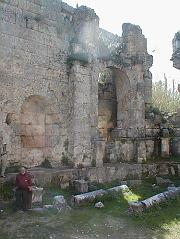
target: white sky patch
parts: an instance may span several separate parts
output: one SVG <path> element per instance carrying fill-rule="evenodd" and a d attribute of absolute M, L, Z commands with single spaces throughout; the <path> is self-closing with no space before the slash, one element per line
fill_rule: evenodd
<path fill-rule="evenodd" d="M 148 41 L 148 52 L 154 56 L 154 60 L 153 67 L 150 69 L 153 74 L 153 81 L 162 80 L 164 79 L 164 72 L 168 79 L 169 85 L 172 85 L 172 80 L 174 79 L 176 83 L 180 83 L 180 71 L 172 67 L 172 62 L 170 61 L 172 54 L 172 40 L 175 34 L 180 28 L 180 0 L 135 0 L 67 0 L 63 1 L 74 7 L 78 4 L 79 6 L 84 5 L 94 9 L 96 13 L 100 18 L 100 27 L 113 33 L 120 35 L 123 33 L 121 28 L 123 23 L 128 22 L 139 25 L 142 29 L 143 33 Z"/>

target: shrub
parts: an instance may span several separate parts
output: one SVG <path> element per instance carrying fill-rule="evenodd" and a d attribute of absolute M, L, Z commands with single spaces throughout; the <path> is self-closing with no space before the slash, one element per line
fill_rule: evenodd
<path fill-rule="evenodd" d="M 180 95 L 178 91 L 175 91 L 171 89 L 167 89 L 167 84 L 166 82 L 158 81 L 153 84 L 152 93 L 152 100 L 154 113 L 162 112 L 165 113 L 175 113 L 179 107 L 180 105 Z"/>
<path fill-rule="evenodd" d="M 45 158 L 43 162 L 42 162 L 40 166 L 44 168 L 52 168 L 51 162 L 50 162 L 48 158 Z"/>
<path fill-rule="evenodd" d="M 6 182 L 0 185 L 0 198 L 4 200 L 9 200 L 13 198 L 13 188 L 11 184 L 7 182 Z"/>

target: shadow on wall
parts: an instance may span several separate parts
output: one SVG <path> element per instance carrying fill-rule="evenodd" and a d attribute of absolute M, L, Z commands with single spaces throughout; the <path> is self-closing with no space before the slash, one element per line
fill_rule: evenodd
<path fill-rule="evenodd" d="M 98 92 L 98 127 L 102 137 L 108 141 L 111 140 L 111 133 L 114 128 L 119 127 L 123 129 L 128 128 L 129 124 L 129 117 L 128 112 L 130 105 L 131 95 L 129 78 L 125 72 L 121 70 L 113 68 L 107 68 L 99 75 Z"/>

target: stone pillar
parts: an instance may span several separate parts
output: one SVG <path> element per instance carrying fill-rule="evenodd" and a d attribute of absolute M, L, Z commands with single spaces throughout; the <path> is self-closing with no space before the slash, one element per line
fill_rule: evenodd
<path fill-rule="evenodd" d="M 75 9 L 73 17 L 74 29 L 76 36 L 76 43 L 80 44 L 89 54 L 93 56 L 97 54 L 97 45 L 99 26 L 99 18 L 94 11 L 94 10 L 89 8 L 85 6 L 81 6 Z"/>
<path fill-rule="evenodd" d="M 171 59 L 173 62 L 173 66 L 178 69 L 180 70 L 180 32 L 178 32 L 175 34 L 172 44 L 173 42 L 173 54 Z"/>
<path fill-rule="evenodd" d="M 84 193 L 88 192 L 88 182 L 84 180 L 75 180 L 74 185 L 75 185 L 75 189 L 77 193 Z"/>
<path fill-rule="evenodd" d="M 166 158 L 170 157 L 169 156 L 169 149 L 170 139 L 168 138 L 161 138 L 161 157 Z"/>
<path fill-rule="evenodd" d="M 166 158 L 168 158 L 170 153 L 170 141 L 169 134 L 169 130 L 165 128 L 164 127 L 161 131 L 161 136 L 162 134 L 161 141 L 161 157 Z"/>
<path fill-rule="evenodd" d="M 105 152 L 106 142 L 104 141 L 96 141 L 96 167 L 99 167 L 103 166 L 103 160 L 105 156 Z"/>
<path fill-rule="evenodd" d="M 42 203 L 43 188 L 38 188 L 40 187 L 33 186 L 32 189 L 32 203 Z"/>
<path fill-rule="evenodd" d="M 71 127 L 73 142 L 72 141 L 73 147 L 73 152 L 74 163 L 75 167 L 91 166 L 92 162 L 92 139 L 96 137 L 97 132 L 98 100 L 98 85 L 97 56 L 96 58 L 97 50 L 97 41 L 99 26 L 99 18 L 92 9 L 82 6 L 75 9 L 73 17 L 73 24 L 75 32 L 74 42 L 71 45 L 71 51 L 69 57 L 70 63 L 71 61 L 70 68 L 69 77 L 73 92 L 72 102 L 71 117 Z"/>
<path fill-rule="evenodd" d="M 177 111 L 177 114 L 175 115 L 174 124 L 173 122 L 174 129 L 172 141 L 172 152 L 173 156 L 177 157 L 180 156 L 180 107 Z"/>
<path fill-rule="evenodd" d="M 96 135 L 96 131 L 94 130 L 97 126 L 98 104 L 98 97 L 97 99 L 98 94 L 96 85 L 92 87 L 93 85 L 98 83 L 94 78 L 93 73 L 90 73 L 93 67 L 93 65 L 82 66 L 79 61 L 75 61 L 73 67 L 72 65 L 70 76 L 70 80 L 74 82 L 74 86 L 73 93 L 74 91 L 73 100 L 73 108 L 72 123 L 73 151 L 74 163 L 76 167 L 82 166 L 91 166 L 92 162 L 92 140 Z"/>
<path fill-rule="evenodd" d="M 146 161 L 146 144 L 145 140 L 143 141 L 141 141 L 137 142 L 137 161 L 138 163 L 142 163 Z"/>
<path fill-rule="evenodd" d="M 122 37 L 123 44 L 122 51 L 120 55 L 123 61 L 122 66 L 123 64 L 122 70 L 116 70 L 115 73 L 116 81 L 117 107 L 117 124 L 118 128 L 123 128 L 128 130 L 128 137 L 136 137 L 139 135 L 141 137 L 143 136 L 138 133 L 144 131 L 145 123 L 145 104 L 150 102 L 151 94 L 150 87 L 151 89 L 151 73 L 148 71 L 152 64 L 152 57 L 147 52 L 147 41 L 142 32 L 141 27 L 127 23 L 124 23 L 122 29 L 123 30 Z"/>

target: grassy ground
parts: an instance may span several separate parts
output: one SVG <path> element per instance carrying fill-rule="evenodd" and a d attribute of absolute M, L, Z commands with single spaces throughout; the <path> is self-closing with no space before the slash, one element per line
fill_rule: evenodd
<path fill-rule="evenodd" d="M 52 210 L 42 213 L 28 212 L 28 214 L 13 212 L 10 206 L 6 207 L 4 211 L 0 213 L 0 239 L 14 239 L 19 238 L 23 239 L 27 238 L 40 239 L 70 239 L 74 238 L 85 239 L 93 239 L 98 238 L 103 239 L 107 238 L 116 239 L 146 239 L 180 239 L 180 198 L 170 201 L 166 204 L 159 206 L 140 215 L 129 215 L 127 211 L 128 201 L 141 200 L 156 194 L 165 190 L 164 188 L 152 189 L 151 183 L 143 183 L 142 185 L 131 188 L 131 193 L 126 194 L 117 194 L 102 198 L 105 207 L 101 209 L 94 208 L 94 203 L 78 208 L 74 208 L 70 211 L 65 213 L 60 213 Z M 47 188 L 43 200 L 45 205 L 46 204 L 52 203 L 53 196 L 60 194 L 64 195 L 69 202 L 70 200 L 70 196 L 74 193 L 73 189 L 67 190 L 61 190 L 52 186 Z M 104 185 L 93 185 L 97 188 L 102 188 Z M 111 185 L 107 185 L 104 187 L 108 187 Z"/>

